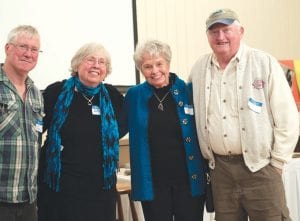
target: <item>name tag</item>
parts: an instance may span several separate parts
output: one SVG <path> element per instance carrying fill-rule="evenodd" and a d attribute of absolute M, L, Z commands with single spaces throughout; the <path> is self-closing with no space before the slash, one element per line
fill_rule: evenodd
<path fill-rule="evenodd" d="M 248 102 L 248 106 L 250 109 L 251 110 L 255 112 L 256 113 L 261 113 L 263 103 L 258 101 L 256 101 L 252 98 L 249 98 Z"/>
<path fill-rule="evenodd" d="M 191 115 L 195 115 L 194 114 L 193 106 L 191 105 L 186 105 L 185 104 L 184 109 L 185 114 Z"/>
<path fill-rule="evenodd" d="M 37 120 L 36 123 L 35 127 L 36 131 L 40 132 L 41 134 L 43 131 L 43 121 L 39 120 Z"/>
<path fill-rule="evenodd" d="M 92 108 L 92 114 L 95 115 L 100 115 L 101 113 L 100 114 L 100 110 L 99 106 L 93 105 Z"/>

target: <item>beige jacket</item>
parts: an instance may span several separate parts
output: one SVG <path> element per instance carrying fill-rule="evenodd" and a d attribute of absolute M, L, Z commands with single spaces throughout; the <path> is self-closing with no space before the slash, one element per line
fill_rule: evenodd
<path fill-rule="evenodd" d="M 296 105 L 292 94 L 281 67 L 275 58 L 265 52 L 250 48 L 242 44 L 237 54 L 237 92 L 240 128 L 241 144 L 245 163 L 249 169 L 253 172 L 257 171 L 270 163 L 277 168 L 282 168 L 283 164 L 290 160 L 297 142 L 299 133 L 299 117 Z M 207 123 L 207 113 L 210 94 L 211 74 L 211 64 L 212 54 L 206 54 L 196 61 L 195 65 L 193 66 L 189 80 L 193 86 L 193 96 L 198 138 L 203 156 L 209 160 L 209 166 L 213 169 L 215 165 L 214 157 L 208 141 L 208 136 L 206 127 Z"/>

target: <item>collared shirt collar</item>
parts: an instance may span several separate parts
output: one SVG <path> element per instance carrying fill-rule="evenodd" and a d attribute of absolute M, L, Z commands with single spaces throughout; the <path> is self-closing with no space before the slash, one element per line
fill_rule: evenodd
<path fill-rule="evenodd" d="M 242 44 L 244 43 L 241 43 L 239 48 L 237 52 L 233 58 L 231 59 L 229 63 L 234 62 L 232 61 L 236 61 L 238 63 L 241 59 L 241 57 L 244 45 Z M 216 55 L 213 53 L 212 52 L 211 61 L 211 65 L 215 65 L 218 69 L 220 68 L 219 63 L 218 63 Z"/>
<path fill-rule="evenodd" d="M 1 81 L 4 82 L 10 82 L 10 81 L 7 76 L 3 68 L 3 63 L 1 63 L 0 66 L 0 83 Z M 29 77 L 27 77 L 25 81 L 26 87 L 27 89 L 34 85 L 34 81 Z"/>

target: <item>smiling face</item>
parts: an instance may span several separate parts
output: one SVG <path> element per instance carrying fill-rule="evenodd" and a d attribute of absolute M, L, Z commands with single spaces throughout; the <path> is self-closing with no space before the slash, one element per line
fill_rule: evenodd
<path fill-rule="evenodd" d="M 105 56 L 104 56 L 100 53 L 97 53 L 86 56 L 78 67 L 78 76 L 81 82 L 85 85 L 91 87 L 96 87 L 104 80 L 107 75 L 107 62 Z"/>
<path fill-rule="evenodd" d="M 150 55 L 146 53 L 143 57 L 141 64 L 141 71 L 145 78 L 148 83 L 156 88 L 160 88 L 168 85 L 169 83 L 169 71 L 170 65 L 163 56 L 150 56 Z"/>
<path fill-rule="evenodd" d="M 21 77 L 27 77 L 29 71 L 31 71 L 36 65 L 38 60 L 40 44 L 39 36 L 35 36 L 26 34 L 21 34 L 15 38 L 13 42 L 7 43 L 5 47 L 6 57 L 5 64 L 6 68 Z"/>
<path fill-rule="evenodd" d="M 219 23 L 218 23 L 212 26 L 207 32 L 208 41 L 213 51 L 217 58 L 221 58 L 219 57 L 230 59 L 236 54 L 239 48 L 241 39 L 242 39 L 243 34 L 244 30 L 243 27 L 238 24 L 234 23 L 230 25 L 227 25 Z"/>

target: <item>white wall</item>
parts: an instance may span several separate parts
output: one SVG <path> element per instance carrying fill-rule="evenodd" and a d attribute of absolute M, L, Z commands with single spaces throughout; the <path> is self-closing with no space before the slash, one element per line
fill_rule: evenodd
<path fill-rule="evenodd" d="M 132 7 L 131 0 L 86 0 L 82 1 L 74 0 L 53 0 L 49 1 L 41 0 L 0 0 L 0 44 L 2 48 L 0 51 L 0 62 L 4 61 L 5 55 L 3 50 L 5 45 L 8 32 L 17 25 L 24 24 L 30 24 L 36 27 L 40 33 L 43 53 L 39 55 L 39 60 L 37 65 L 30 75 L 40 89 L 44 89 L 50 83 L 70 77 L 70 62 L 72 57 L 79 48 L 84 44 L 91 41 L 96 41 L 102 43 L 106 49 L 111 53 L 113 73 L 106 80 L 106 82 L 119 85 L 131 85 L 136 83 L 134 63 L 132 59 L 132 55 L 134 50 L 133 27 Z"/>
<path fill-rule="evenodd" d="M 155 38 L 169 43 L 172 49 L 173 57 L 171 64 L 171 70 L 179 74 L 182 78 L 187 79 L 188 75 L 193 64 L 200 55 L 211 51 L 207 42 L 205 30 L 205 20 L 211 12 L 220 8 L 231 8 L 236 11 L 245 29 L 244 42 L 253 47 L 259 48 L 270 53 L 278 59 L 300 59 L 300 48 L 299 44 L 300 34 L 300 27 L 299 23 L 300 19 L 300 0 L 136 0 L 137 4 L 137 10 L 138 32 L 139 40 L 144 40 L 150 38 Z"/>
<path fill-rule="evenodd" d="M 50 1 L 40 0 L 0 0 L 0 44 L 3 48 L 8 31 L 14 26 L 25 23 L 35 25 L 40 31 L 42 38 L 42 48 L 45 52 L 40 57 L 38 65 L 31 75 L 42 89 L 48 83 L 68 77 L 69 63 L 75 51 L 84 43 L 93 40 L 102 42 L 112 55 L 113 73 L 106 81 L 115 84 L 130 85 L 135 83 L 135 71 L 132 57 L 133 51 L 133 37 L 131 0 L 54 0 Z M 158 0 L 136 0 L 137 9 L 138 35 L 139 40 L 154 38 L 168 42 L 172 48 L 173 56 L 171 67 L 171 71 L 178 73 L 183 79 L 187 79 L 190 70 L 194 62 L 201 54 L 210 52 L 205 33 L 205 20 L 209 13 L 219 8 L 226 7 L 231 8 L 237 12 L 245 29 L 244 42 L 252 46 L 269 52 L 279 59 L 300 59 L 299 41 L 300 37 L 300 12 L 300 0 Z M 0 62 L 4 61 L 4 52 L 0 49 Z"/>

